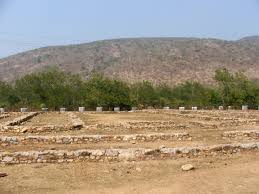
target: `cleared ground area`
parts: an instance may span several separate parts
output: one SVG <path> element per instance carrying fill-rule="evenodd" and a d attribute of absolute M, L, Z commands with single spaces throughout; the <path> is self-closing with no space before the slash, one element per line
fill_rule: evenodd
<path fill-rule="evenodd" d="M 23 123 L 24 126 L 37 126 L 54 125 L 66 125 L 70 123 L 71 122 L 67 115 L 59 112 L 47 112 L 45 113 L 37 115 L 39 116 L 34 117 L 26 122 Z"/>
<path fill-rule="evenodd" d="M 109 163 L 85 163 L 87 162 L 64 164 L 38 164 L 5 166 L 1 166 L 0 171 L 8 172 L 9 176 L 0 179 L 0 187 L 1 193 L 83 193 L 88 193 L 92 194 L 97 193 L 155 193 L 163 193 L 167 194 L 176 193 L 258 193 L 259 183 L 259 155 L 252 153 L 241 154 L 230 157 L 191 159 L 165 160 L 133 162 Z M 187 172 L 181 172 L 181 164 L 192 163 L 197 169 Z"/>
<path fill-rule="evenodd" d="M 0 118 L 0 172 L 5 172 L 9 175 L 0 179 L 0 193 L 257 193 L 259 186 L 259 111 L 184 111 L 180 112 L 176 110 L 144 110 L 133 112 L 103 112 L 99 113 L 93 112 L 85 112 L 81 113 L 75 112 L 48 112 L 36 114 L 20 123 L 13 126 L 5 126 L 6 122 L 14 120 L 27 113 L 9 113 L 8 117 Z M 185 164 L 192 164 L 196 169 L 187 172 L 181 171 L 181 166 Z"/>

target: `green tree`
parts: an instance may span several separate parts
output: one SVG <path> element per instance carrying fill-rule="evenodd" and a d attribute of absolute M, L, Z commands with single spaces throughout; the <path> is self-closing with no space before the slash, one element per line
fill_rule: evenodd
<path fill-rule="evenodd" d="M 27 75 L 20 79 L 16 81 L 15 88 L 16 93 L 20 100 L 20 104 L 25 106 L 29 106 L 33 107 L 38 108 L 43 104 L 50 108 L 56 109 L 62 106 L 69 108 L 73 108 L 83 103 L 84 102 L 83 91 L 83 82 L 79 76 L 66 73 L 54 68 L 50 68 L 41 72 Z"/>
<path fill-rule="evenodd" d="M 226 69 L 220 69 L 216 71 L 215 78 L 219 85 L 219 91 L 223 105 L 228 105 L 235 106 L 239 107 L 244 104 L 248 105 L 251 107 L 255 107 L 258 102 L 258 85 L 257 83 L 253 81 L 248 79 L 246 75 L 243 72 L 231 73 Z"/>
<path fill-rule="evenodd" d="M 233 76 L 225 67 L 224 69 L 220 69 L 216 70 L 214 79 L 218 82 L 219 86 L 219 90 L 221 98 L 222 103 L 225 107 L 225 105 L 230 105 L 230 93 L 231 87 L 233 80 Z"/>
<path fill-rule="evenodd" d="M 91 108 L 95 108 L 97 106 L 101 106 L 108 109 L 118 106 L 122 108 L 129 108 L 131 104 L 130 97 L 130 89 L 128 85 L 122 81 L 110 79 L 104 77 L 100 75 L 93 75 L 90 80 L 87 81 L 85 85 L 86 98 L 85 99 L 86 105 Z"/>
<path fill-rule="evenodd" d="M 160 85 L 156 87 L 157 93 L 157 94 L 159 97 L 159 104 L 161 107 L 168 106 L 172 106 L 170 107 L 174 106 L 174 100 L 173 102 L 174 96 L 174 94 L 172 88 L 170 87 L 166 84 L 160 84 Z"/>
<path fill-rule="evenodd" d="M 206 106 L 210 105 L 209 98 L 210 100 L 210 90 L 202 85 L 196 82 L 186 82 L 182 84 L 181 84 L 173 89 L 173 92 L 177 101 L 181 103 L 181 104 L 178 105 L 193 106 Z"/>
<path fill-rule="evenodd" d="M 18 103 L 19 100 L 15 94 L 14 90 L 13 90 L 12 86 L 5 82 L 0 82 L 0 107 L 8 107 L 13 106 L 17 103 Z"/>
<path fill-rule="evenodd" d="M 134 103 L 143 107 L 152 106 L 158 106 L 159 104 L 159 96 L 155 88 L 151 83 L 147 81 L 143 81 L 143 82 L 136 83 L 131 86 L 131 96 L 132 100 Z"/>

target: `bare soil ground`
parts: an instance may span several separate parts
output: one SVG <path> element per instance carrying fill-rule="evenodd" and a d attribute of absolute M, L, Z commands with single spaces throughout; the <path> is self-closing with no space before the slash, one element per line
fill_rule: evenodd
<path fill-rule="evenodd" d="M 259 193 L 259 152 L 249 152 L 235 155 L 191 159 L 185 158 L 171 160 L 143 161 L 139 162 L 95 163 L 81 162 L 66 164 L 38 164 L 16 165 L 0 165 L 0 172 L 7 172 L 9 176 L 0 179 L 0 193 L 122 193 Z M 151 142 L 100 143 L 78 144 L 73 145 L 69 144 L 45 144 L 0 146 L 0 151 L 8 151 L 8 152 L 52 149 L 61 150 L 112 148 L 157 148 L 162 145 L 169 147 L 179 147 L 203 145 L 211 145 L 223 143 L 233 143 L 238 140 L 222 139 L 222 133 L 225 131 L 259 129 L 259 112 L 255 111 L 186 111 L 182 112 L 171 110 L 169 111 L 151 111 L 108 113 L 74 113 L 85 123 L 85 127 L 80 130 L 42 133 L 40 135 L 49 135 L 53 136 L 60 135 L 113 134 L 164 133 L 187 132 L 193 137 L 191 141 L 168 141 L 163 140 Z M 49 112 L 41 114 L 22 124 L 26 126 L 65 125 L 72 122 L 66 113 Z M 181 165 L 188 163 L 195 165 L 195 170 L 187 172 L 181 171 Z M 249 140 L 240 140 L 237 142 L 249 142 Z M 10 137 L 18 134 L 7 133 Z M 29 135 L 25 133 L 19 135 Z"/>
<path fill-rule="evenodd" d="M 70 123 L 70 121 L 66 114 L 58 112 L 45 112 L 47 113 L 39 114 L 38 116 L 31 118 L 33 119 L 26 121 L 28 122 L 23 123 L 24 126 L 37 126 L 54 125 L 66 125 Z"/>
<path fill-rule="evenodd" d="M 82 194 L 87 193 L 91 194 L 98 193 L 121 193 L 125 194 L 138 193 L 151 193 L 155 194 L 160 193 L 168 194 L 175 193 L 216 193 L 220 194 L 225 193 L 258 193 L 259 183 L 259 153 L 246 153 L 248 154 L 237 155 L 227 158 L 223 157 L 213 158 L 185 159 L 158 161 L 151 161 L 115 163 L 82 163 L 60 164 L 38 164 L 5 166 L 1 166 L 0 171 L 8 172 L 9 176 L 0 179 L 0 189 L 1 193 L 56 193 L 60 194 L 71 193 L 77 193 Z M 181 171 L 181 165 L 191 163 L 197 168 L 193 171 L 185 172 Z"/>

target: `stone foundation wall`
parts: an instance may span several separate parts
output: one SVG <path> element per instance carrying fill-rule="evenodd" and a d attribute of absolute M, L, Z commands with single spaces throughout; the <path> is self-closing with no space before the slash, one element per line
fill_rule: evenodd
<path fill-rule="evenodd" d="M 2 126 L 0 131 L 2 132 L 17 133 L 35 133 L 37 134 L 42 133 L 57 132 L 62 131 L 75 130 L 75 128 L 73 126 L 69 125 L 48 125 L 44 126 Z"/>
<path fill-rule="evenodd" d="M 67 114 L 71 120 L 72 126 L 72 128 L 79 129 L 81 129 L 85 125 L 83 121 L 72 112 L 67 112 Z"/>
<path fill-rule="evenodd" d="M 85 149 L 72 151 L 62 150 L 52 150 L 38 151 L 16 152 L 11 153 L 9 152 L 0 152 L 0 163 L 4 164 L 41 163 L 58 163 L 80 161 L 102 162 L 105 161 L 121 161 L 126 160 L 131 161 L 142 160 L 169 159 L 183 157 L 215 156 L 222 154 L 226 155 L 240 152 L 245 151 L 259 151 L 259 141 L 254 143 L 238 144 L 228 144 L 218 145 L 203 147 L 190 147 L 168 148 L 163 147 L 158 149 L 131 148 L 127 149 L 96 149 L 98 150 Z"/>
<path fill-rule="evenodd" d="M 14 119 L 15 120 L 5 122 L 3 125 L 4 126 L 12 126 L 19 125 L 24 122 L 34 117 L 35 116 L 36 116 L 40 113 L 38 112 L 31 112 L 25 115 L 23 115 Z"/>
<path fill-rule="evenodd" d="M 140 129 L 146 129 L 160 131 L 158 130 L 171 129 L 186 129 L 189 127 L 187 126 L 182 124 L 178 124 L 173 121 L 139 121 L 137 122 L 130 122 L 114 124 L 104 124 L 106 123 L 100 124 L 90 125 L 86 126 L 86 128 L 91 129 L 131 129 L 137 130 Z"/>
<path fill-rule="evenodd" d="M 0 119 L 6 118 L 10 116 L 11 115 L 3 113 L 1 114 L 0 115 Z"/>
<path fill-rule="evenodd" d="M 72 130 L 76 130 L 80 129 L 85 126 L 84 125 L 83 121 L 77 117 L 74 113 L 70 112 L 66 112 L 63 114 L 67 114 L 71 120 L 71 124 L 63 125 L 56 125 L 36 126 L 23 126 L 19 125 L 21 124 L 26 121 L 37 115 L 41 113 L 37 112 L 32 112 L 27 114 L 14 119 L 15 120 L 9 121 L 7 122 L 2 125 L 0 125 L 0 131 L 2 132 L 21 133 L 35 133 L 52 132 L 65 131 Z"/>
<path fill-rule="evenodd" d="M 241 139 L 259 139 L 259 130 L 247 130 L 243 131 L 232 131 L 224 132 L 222 136 L 224 137 L 222 138 L 229 139 L 238 139 L 236 140 Z"/>
<path fill-rule="evenodd" d="M 226 117 L 222 117 L 222 113 L 220 113 L 219 111 L 218 116 L 212 115 L 213 116 L 208 116 L 202 115 L 202 111 L 201 114 L 188 114 L 193 112 L 187 111 L 186 110 L 186 114 L 182 114 L 171 112 L 167 112 L 166 114 L 172 115 L 176 117 L 192 118 L 209 121 L 229 121 L 235 123 L 248 124 L 258 124 L 259 122 L 259 120 L 255 118 L 247 118 L 242 114 L 238 116 L 243 117 L 241 118 L 235 118 L 234 116 L 230 117 L 227 115 L 223 115 Z"/>
<path fill-rule="evenodd" d="M 18 144 L 26 145 L 26 144 L 30 145 L 38 143 L 53 144 L 79 144 L 90 143 L 113 142 L 151 142 L 159 140 L 181 141 L 184 140 L 191 140 L 191 138 L 188 133 L 181 133 L 167 134 L 160 133 L 156 134 L 145 134 L 123 135 L 91 135 L 69 136 L 15 136 L 11 137 L 5 136 L 0 137 L 0 144 L 11 145 L 20 145 Z"/>

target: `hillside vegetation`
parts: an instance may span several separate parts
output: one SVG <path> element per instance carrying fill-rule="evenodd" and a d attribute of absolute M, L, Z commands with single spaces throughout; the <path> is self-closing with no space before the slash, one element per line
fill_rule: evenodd
<path fill-rule="evenodd" d="M 247 74 L 249 78 L 256 78 L 259 74 L 259 36 L 247 37 L 237 41 L 228 41 L 213 39 L 181 38 L 145 38 L 127 39 L 107 40 L 78 45 L 60 46 L 42 48 L 14 55 L 0 60 L 0 80 L 5 81 L 13 81 L 29 73 L 40 71 L 46 67 L 50 67 L 56 66 L 65 71 L 80 74 L 83 78 L 87 78 L 92 74 L 97 72 L 106 76 L 123 80 L 131 83 L 143 80 L 151 81 L 155 84 L 164 82 L 173 85 L 190 80 L 202 83 L 214 83 L 213 75 L 216 69 L 225 67 L 232 71 L 236 72 L 242 70 Z"/>
<path fill-rule="evenodd" d="M 245 104 L 252 108 L 257 108 L 259 101 L 259 84 L 248 79 L 243 72 L 232 73 L 225 69 L 220 69 L 215 72 L 214 80 L 218 83 L 216 87 L 209 87 L 196 82 L 186 82 L 173 87 L 166 84 L 155 85 L 147 81 L 137 82 L 133 84 L 129 84 L 119 80 L 107 78 L 100 75 L 93 75 L 89 80 L 84 80 L 79 76 L 65 73 L 57 69 L 49 69 L 44 71 L 27 75 L 18 80 L 12 85 L 4 82 L 0 82 L 0 107 L 15 108 L 24 107 L 28 107 L 37 109 L 46 107 L 57 110 L 61 107 L 66 107 L 71 110 L 75 110 L 80 106 L 84 106 L 90 109 L 95 109 L 95 107 L 100 106 L 107 110 L 111 110 L 115 107 L 119 106 L 123 109 L 129 109 L 133 106 L 137 106 L 140 108 L 146 108 L 150 106 L 158 108 L 166 106 L 174 107 L 183 106 L 191 107 L 192 106 L 197 106 L 200 108 L 210 108 L 219 106 L 219 105 L 240 107 Z"/>

